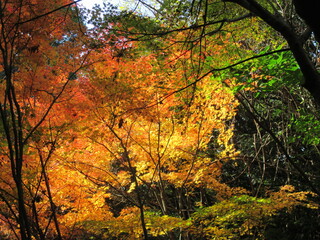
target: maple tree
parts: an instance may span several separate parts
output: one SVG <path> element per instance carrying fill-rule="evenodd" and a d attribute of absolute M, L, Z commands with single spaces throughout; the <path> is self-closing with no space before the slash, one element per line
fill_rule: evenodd
<path fill-rule="evenodd" d="M 86 164 L 92 168 L 91 173 L 82 173 L 98 185 L 108 187 L 111 194 L 107 202 L 114 204 L 113 209 L 118 204 L 123 206 L 113 212 L 118 218 L 86 223 L 85 227 L 92 230 L 101 228 L 108 229 L 106 236 L 126 234 L 131 236 L 148 238 L 148 232 L 154 234 L 166 234 L 170 238 L 175 239 L 174 226 L 181 227 L 188 224 L 176 218 L 165 217 L 174 213 L 185 219 L 190 218 L 197 200 L 192 195 L 200 194 L 201 198 L 205 196 L 207 191 L 212 189 L 218 199 L 227 199 L 235 193 L 245 193 L 245 190 L 237 188 L 233 189 L 220 182 L 219 178 L 222 164 L 220 158 L 225 161 L 233 158 L 237 155 L 230 143 L 232 126 L 226 133 L 224 124 L 226 120 L 231 119 L 236 114 L 229 107 L 225 112 L 232 115 L 224 115 L 223 108 L 232 106 L 228 97 L 233 95 L 231 90 L 225 92 L 220 102 L 216 96 L 211 95 L 216 93 L 221 94 L 223 88 L 219 80 L 214 84 L 210 78 L 202 79 L 193 90 L 188 89 L 184 92 L 179 91 L 165 98 L 161 98 L 175 89 L 183 88 L 189 80 L 185 78 L 186 69 L 190 69 L 191 63 L 188 50 L 182 52 L 178 49 L 173 52 L 173 56 L 165 60 L 171 64 L 160 64 L 161 72 L 157 68 L 157 60 L 151 55 L 139 57 L 134 51 L 134 46 L 130 46 L 132 51 L 124 50 L 129 47 L 119 44 L 129 59 L 115 54 L 115 52 L 108 52 L 111 70 L 107 69 L 103 61 L 96 65 L 91 77 L 91 84 L 98 86 L 94 89 L 104 89 L 101 96 L 92 94 L 95 90 L 90 91 L 96 106 L 94 116 L 98 117 L 93 130 L 89 127 L 90 137 L 96 145 L 93 152 L 102 152 L 104 157 Z M 211 135 L 213 130 L 217 126 L 218 137 L 216 146 L 221 146 L 223 150 L 217 150 L 220 154 L 215 155 L 214 160 L 205 158 L 207 145 L 210 141 L 204 141 L 205 145 L 200 144 L 202 140 L 201 132 L 207 120 L 210 126 L 207 131 L 207 137 Z M 171 230 L 158 230 L 155 224 L 157 217 L 150 212 L 157 210 L 165 216 L 159 216 L 159 220 L 172 225 Z M 202 118 L 211 115 L 225 120 L 219 120 Z M 170 80 L 170 72 L 174 72 L 174 80 Z M 281 209 L 289 206 L 278 203 Z M 106 57 L 105 51 L 101 50 L 102 58 Z M 126 199 L 127 204 L 121 204 L 122 199 Z M 227 105 L 223 104 L 224 99 L 228 101 Z M 119 220 L 122 228 L 117 227 Z M 175 40 L 179 43 L 179 34 Z M 169 69 L 161 67 L 169 65 Z M 212 83 L 214 88 L 208 88 Z M 222 106 L 216 106 L 219 102 Z M 177 201 L 176 205 L 172 200 Z M 182 76 L 181 81 L 178 76 Z"/>
<path fill-rule="evenodd" d="M 172 196 L 168 196 L 168 191 L 171 187 L 175 194 L 179 194 L 174 198 L 181 198 L 194 188 L 201 188 L 214 189 L 224 186 L 216 179 L 220 174 L 221 160 L 213 160 L 208 157 L 206 151 L 213 127 L 218 134 L 217 143 L 222 146 L 217 156 L 225 161 L 234 157 L 236 153 L 229 142 L 232 135 L 231 127 L 225 127 L 224 122 L 233 116 L 236 103 L 232 104 L 232 93 L 222 88 L 221 83 L 217 82 L 212 84 L 211 88 L 204 89 L 201 83 L 196 90 L 172 94 L 172 89 L 176 89 L 183 81 L 183 70 L 179 78 L 178 70 L 181 58 L 177 58 L 181 53 L 175 53 L 167 60 L 168 64 L 161 63 L 152 55 L 129 58 L 116 58 L 108 46 L 94 53 L 93 60 L 98 62 L 92 65 L 93 69 L 88 72 L 83 90 L 88 96 L 92 102 L 90 110 L 86 116 L 92 121 L 83 126 L 85 134 L 78 134 L 76 141 L 78 151 L 74 150 L 76 155 L 71 157 L 77 159 L 70 167 L 78 170 L 97 185 L 101 186 L 109 195 L 110 201 L 118 201 L 115 195 L 120 194 L 121 198 L 127 199 L 129 206 L 133 205 L 140 210 L 140 218 L 146 235 L 146 227 L 144 222 L 144 215 L 145 207 L 151 207 L 155 202 L 162 214 L 169 214 L 169 208 L 173 208 Z M 187 207 L 180 201 L 177 214 L 186 219 L 189 215 Z M 85 151 L 95 152 L 94 161 L 90 158 L 86 159 Z M 84 143 L 89 138 L 92 142 L 79 149 L 80 142 Z M 203 179 L 212 175 L 212 182 Z M 90 170 L 85 170 L 77 165 L 87 166 Z M 188 53 L 184 51 L 185 59 L 188 59 Z M 217 119 L 206 116 L 216 115 Z M 114 46 L 125 48 L 130 46 Z M 104 63 L 108 61 L 108 69 Z M 203 83 L 208 84 L 209 79 Z M 100 41 L 106 41 L 103 37 Z M 70 147 L 74 149 L 73 143 Z"/>
<path fill-rule="evenodd" d="M 319 115 L 308 113 L 307 109 L 314 108 L 310 95 L 298 97 L 299 68 L 280 37 L 262 22 L 249 14 L 236 20 L 212 21 L 206 15 L 222 12 L 223 7 L 218 0 L 215 11 L 202 1 L 192 3 L 191 9 L 183 2 L 166 2 L 156 11 L 162 18 L 142 16 L 129 11 L 120 12 L 110 5 L 85 12 L 68 1 L 57 1 L 45 3 L 24 0 L 4 2 L 1 23 L 1 116 L 0 233 L 2 239 L 252 239 L 269 239 L 288 230 L 284 227 L 275 229 L 272 224 L 287 216 L 302 216 L 309 211 L 314 215 L 317 210 L 317 176 L 313 161 L 307 159 L 317 156 L 318 139 L 307 134 L 307 128 L 318 132 L 318 127 L 310 122 L 317 121 Z M 226 16 L 243 13 L 241 8 L 234 7 Z M 303 168 L 298 165 L 302 158 L 309 164 Z M 281 107 L 283 101 L 289 102 L 285 112 Z M 83 23 L 88 20 L 94 27 L 86 27 Z M 281 132 L 291 133 L 293 137 L 283 136 Z M 242 35 L 232 34 L 240 29 Z M 194 20 L 196 25 L 186 26 Z M 244 59 L 238 62 L 239 55 Z M 269 105 L 277 111 L 271 111 Z"/>
<path fill-rule="evenodd" d="M 188 64 L 182 60 L 183 64 L 181 65 L 184 70 L 184 73 L 187 77 L 190 72 L 188 70 L 192 69 L 193 73 L 197 74 L 192 76 L 194 81 L 188 82 L 188 79 L 181 87 L 181 89 L 186 89 L 183 87 L 188 86 L 189 90 L 196 85 L 195 89 L 199 90 L 197 87 L 201 85 L 201 81 L 205 82 L 205 77 L 209 75 L 205 72 L 204 77 L 201 77 L 201 72 L 199 72 L 199 69 L 203 71 L 209 69 L 209 73 L 211 73 L 231 68 L 230 73 L 231 77 L 225 75 L 222 77 L 218 77 L 218 79 L 223 79 L 224 83 L 231 87 L 236 93 L 238 90 L 251 92 L 256 86 L 258 91 L 257 95 L 266 96 L 263 94 L 259 94 L 259 92 L 264 91 L 276 91 L 284 85 L 279 84 L 277 85 L 276 75 L 272 75 L 279 73 L 271 72 L 265 73 L 266 70 L 261 68 L 249 65 L 249 66 L 244 68 L 244 70 L 249 72 L 249 75 L 253 78 L 251 79 L 246 77 L 245 72 L 241 75 L 243 65 L 239 65 L 249 60 L 241 61 L 238 63 L 234 64 L 231 62 L 239 57 L 237 56 L 242 54 L 246 56 L 249 54 L 248 60 L 256 59 L 259 57 L 266 56 L 279 53 L 280 54 L 283 52 L 288 51 L 288 49 L 277 49 L 283 45 L 282 39 L 279 39 L 276 34 L 274 35 L 271 30 L 262 25 L 260 21 L 255 21 L 255 19 L 248 22 L 254 31 L 253 33 L 257 33 L 261 27 L 263 27 L 268 30 L 264 33 L 270 37 L 270 33 L 274 38 L 272 44 L 274 44 L 276 49 L 274 51 L 268 52 L 268 48 L 265 50 L 261 50 L 261 48 L 265 48 L 266 44 L 265 40 L 262 35 L 258 37 L 250 32 L 250 27 L 246 27 L 249 29 L 246 33 L 249 39 L 245 41 L 243 41 L 241 36 L 235 36 L 230 34 L 217 36 L 216 39 L 214 37 L 209 38 L 211 35 L 210 29 L 205 31 L 209 34 L 201 35 L 194 35 L 197 36 L 201 36 L 201 41 L 194 40 L 193 42 L 190 38 L 191 34 L 198 33 L 202 33 L 201 26 L 208 26 L 199 24 L 194 26 L 182 28 L 175 30 L 168 30 L 159 28 L 154 32 L 150 34 L 146 34 L 141 37 L 147 37 L 145 38 L 152 41 L 149 36 L 160 36 L 167 35 L 171 33 L 178 33 L 175 37 L 176 43 L 184 42 L 184 46 L 177 51 L 179 51 L 182 49 L 188 49 L 188 41 L 182 40 L 179 37 L 178 31 L 189 31 L 190 34 L 187 38 L 185 36 L 187 35 L 180 34 L 180 37 L 183 36 L 194 44 L 187 52 L 191 52 L 190 57 L 188 57 L 188 61 L 192 62 L 194 64 Z M 292 165 L 298 172 L 302 177 L 298 178 L 300 182 L 303 177 L 305 182 L 306 180 L 307 187 L 317 192 L 317 189 L 312 182 L 305 178 L 304 172 L 295 164 L 294 159 L 290 159 L 290 155 L 286 155 Z M 130 33 L 133 35 L 126 36 L 132 39 L 137 39 L 137 35 L 141 35 L 141 30 L 142 29 L 138 28 L 138 32 L 132 31 L 132 29 L 129 31 L 124 31 L 121 24 L 120 28 L 115 30 L 121 33 Z M 207 43 L 206 48 L 202 45 L 207 41 L 210 42 L 209 39 L 212 41 L 214 38 L 216 43 L 224 44 L 222 48 L 218 47 L 215 51 L 211 49 Z M 282 64 L 286 61 L 281 54 L 278 60 L 274 61 L 267 65 L 270 66 L 270 69 Z M 125 118 L 122 118 L 122 114 L 114 114 L 115 117 L 121 116 L 119 120 L 120 131 L 124 129 L 121 128 L 126 125 L 122 124 L 124 124 L 128 117 L 124 114 Z M 281 143 L 277 137 L 273 133 L 274 129 L 267 129 L 267 133 L 274 137 L 274 139 L 278 145 L 279 144 L 281 149 Z M 287 70 L 291 71 L 292 74 L 297 71 L 298 68 L 290 62 Z M 263 180 L 257 183 L 257 189 L 254 189 L 253 192 L 257 190 L 259 195 L 261 188 Z M 250 54 L 258 52 L 257 51 L 261 52 L 258 57 L 255 57 L 250 58 Z M 137 188 L 137 184 L 133 183 L 135 184 L 128 186 L 131 192 L 136 188 Z M 122 138 L 120 137 L 119 141 L 125 140 L 126 143 L 130 143 L 129 142 L 130 137 L 126 137 Z M 128 172 L 131 172 L 131 176 L 136 175 L 136 169 L 132 169 Z M 235 24 L 235 30 L 241 26 L 243 30 L 243 22 L 239 25 Z M 185 54 L 177 54 L 180 60 L 184 58 Z M 131 153 L 131 149 L 125 146 L 125 152 Z M 134 162 L 134 160 L 130 158 L 129 153 L 126 157 L 127 160 Z M 294 82 L 290 83 L 285 81 L 284 84 L 293 84 L 289 86 L 293 86 L 297 83 Z M 221 195 L 222 191 L 223 188 L 221 184 L 218 188 Z M 130 135 L 134 130 L 134 124 L 132 124 L 132 130 L 130 127 Z M 238 166 L 232 160 L 229 165 Z M 260 121 L 255 118 L 258 124 L 258 131 L 261 126 L 259 125 Z M 238 95 L 237 99 L 240 99 L 243 104 L 243 99 L 240 98 L 241 95 Z M 143 190 L 138 190 L 139 194 L 143 195 Z M 237 68 L 234 72 L 234 67 L 240 67 L 237 74 Z M 213 56 L 217 57 L 218 62 L 215 62 Z M 182 215 L 182 217 L 190 217 L 190 215 Z M 229 39 L 226 41 L 220 41 L 224 38 Z M 160 107 L 165 103 L 160 101 Z M 162 214 L 166 214 L 162 209 L 166 208 L 159 208 L 162 210 Z M 232 195 L 232 190 L 228 189 L 230 194 Z M 129 21 L 132 15 L 129 12 Z M 141 139 L 142 135 L 137 135 L 140 137 L 136 139 Z M 163 173 L 165 174 L 161 174 L 162 176 L 166 176 L 166 172 Z M 140 142 L 136 142 L 142 146 L 144 146 Z M 170 195 L 170 198 L 174 198 L 174 195 Z M 179 176 L 177 175 L 175 179 L 178 180 Z M 280 152 L 285 151 L 283 147 Z M 143 109 L 138 108 L 142 113 Z M 194 31 L 194 29 L 199 29 L 199 31 Z M 212 54 L 210 50 L 214 52 L 216 54 Z M 257 60 L 257 62 L 261 64 L 261 61 Z M 143 116 L 148 115 L 143 112 Z M 263 172 L 262 180 L 265 176 Z M 233 85 L 235 80 L 237 84 Z M 149 96 L 148 94 L 144 94 L 144 96 Z M 261 128 L 265 131 L 266 131 L 266 128 Z M 241 158 L 238 159 L 244 159 L 240 154 Z M 172 23 L 172 21 L 168 21 L 168 23 Z M 237 50 L 237 54 L 233 53 Z M 257 152 L 253 152 L 253 154 L 257 154 Z M 204 170 L 203 166 L 200 170 Z M 155 45 L 156 49 L 160 46 L 156 46 Z M 155 121 L 154 118 L 152 118 L 152 121 Z M 162 165 L 160 161 L 159 166 Z M 211 67 L 214 62 L 213 68 Z M 258 84 L 255 82 L 260 81 Z M 224 23 L 229 21 L 223 21 Z M 194 63 L 200 63 L 197 65 Z M 156 100 L 153 102 L 157 102 L 157 98 Z M 145 106 L 149 106 L 146 103 Z M 144 151 L 148 153 L 146 149 Z M 165 47 L 161 50 L 166 49 Z M 207 85 L 211 85 L 209 84 L 206 82 Z M 232 80 L 230 82 L 230 77 Z M 153 99 L 149 97 L 148 99 Z M 281 205 L 279 202 L 277 204 Z M 163 136 L 164 134 L 159 135 Z M 178 24 L 181 22 L 177 22 Z M 197 46 L 199 47 L 197 50 Z M 284 61 L 280 60 L 284 59 Z M 147 165 L 147 169 L 149 168 Z M 245 169 L 247 168 L 245 165 Z M 141 86 L 142 84 L 138 85 Z M 262 157 L 265 158 L 266 156 Z M 167 169 L 164 170 L 168 171 Z M 142 125 L 145 126 L 145 124 Z"/>
<path fill-rule="evenodd" d="M 75 21 L 76 13 L 69 1 L 60 1 L 41 3 L 37 1 L 1 1 L 1 35 L 0 39 L 1 61 L 1 132 L 1 222 L 6 224 L 11 231 L 8 237 L 26 239 L 31 239 L 35 237 L 39 239 L 46 239 L 51 235 L 55 235 L 60 239 L 62 238 L 57 217 L 57 210 L 51 190 L 49 180 L 48 166 L 57 145 L 58 138 L 69 121 L 62 121 L 63 112 L 59 118 L 54 111 L 59 112 L 75 86 L 72 81 L 83 64 L 86 55 L 81 56 L 81 41 L 75 41 L 80 23 Z M 53 229 L 48 232 L 48 227 L 52 225 Z"/>

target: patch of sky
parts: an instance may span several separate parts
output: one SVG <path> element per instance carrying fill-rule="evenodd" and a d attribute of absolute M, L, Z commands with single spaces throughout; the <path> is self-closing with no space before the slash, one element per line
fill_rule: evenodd
<path fill-rule="evenodd" d="M 123 10 L 132 11 L 141 15 L 150 16 L 154 15 L 153 14 L 154 9 L 157 8 L 155 1 L 150 0 L 152 1 L 146 0 L 147 1 L 135 0 L 81 0 L 78 4 L 88 9 L 92 9 L 95 5 L 100 5 L 102 8 L 104 3 L 107 4 L 109 3 L 113 5 L 118 7 L 118 9 L 122 11 Z"/>

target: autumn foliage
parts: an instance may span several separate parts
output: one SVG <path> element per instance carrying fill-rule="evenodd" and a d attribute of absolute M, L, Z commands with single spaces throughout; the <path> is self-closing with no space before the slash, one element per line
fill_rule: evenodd
<path fill-rule="evenodd" d="M 288 184 L 279 190 L 266 190 L 263 197 L 253 196 L 248 187 L 232 186 L 223 178 L 225 164 L 235 164 L 242 154 L 234 145 L 235 119 L 239 103 L 235 88 L 255 92 L 256 84 L 246 85 L 227 75 L 204 74 L 211 64 L 230 63 L 233 59 L 222 45 L 229 42 L 229 50 L 238 47 L 239 43 L 230 43 L 231 35 L 227 34 L 220 37 L 208 36 L 208 40 L 220 43 L 196 52 L 182 42 L 187 36 L 183 31 L 166 38 L 161 43 L 162 51 L 146 48 L 143 42 L 128 40 L 133 36 L 117 34 L 112 31 L 122 23 L 112 22 L 104 29 L 87 29 L 80 17 L 78 7 L 68 1 L 44 1 L 22 0 L 0 2 L 1 11 L 0 20 L 1 79 L 0 104 L 1 121 L 0 130 L 0 239 L 147 239 L 152 236 L 161 239 L 222 239 L 241 239 L 236 236 L 252 236 L 263 239 L 265 229 L 269 221 L 281 211 L 291 212 L 296 206 L 316 209 L 317 205 L 308 199 L 315 194 L 310 191 L 296 191 Z M 207 63 L 197 69 L 194 62 L 200 60 Z M 203 42 L 197 42 L 199 49 Z"/>

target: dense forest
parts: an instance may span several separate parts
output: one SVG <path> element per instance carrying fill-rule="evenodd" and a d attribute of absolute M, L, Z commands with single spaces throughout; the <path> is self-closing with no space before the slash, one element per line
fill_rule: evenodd
<path fill-rule="evenodd" d="M 320 75 L 318 69 L 320 65 L 320 3 L 316 0 L 146 0 L 128 1 L 122 8 L 106 3 L 89 10 L 81 6 L 81 1 L 0 0 L 0 239 L 7 240 L 122 240 L 126 239 L 189 240 L 223 239 L 315 240 L 320 238 Z"/>

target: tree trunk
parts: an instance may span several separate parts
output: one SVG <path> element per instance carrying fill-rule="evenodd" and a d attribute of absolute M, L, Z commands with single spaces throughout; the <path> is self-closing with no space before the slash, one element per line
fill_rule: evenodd
<path fill-rule="evenodd" d="M 304 42 L 301 36 L 297 34 L 291 25 L 287 22 L 285 18 L 278 14 L 273 14 L 254 0 L 222 0 L 225 2 L 231 2 L 239 5 L 259 17 L 275 30 L 283 36 L 287 42 L 297 62 L 304 77 L 304 81 L 302 84 L 303 87 L 309 91 L 314 98 L 316 103 L 320 106 L 320 76 L 314 64 L 311 60 L 307 51 L 303 48 Z M 306 3 L 313 8 L 313 5 L 308 1 L 303 1 Z M 307 14 L 314 14 L 314 9 L 313 11 Z M 296 3 L 302 1 L 300 0 L 295 0 Z M 314 7 L 318 8 L 319 2 Z M 315 23 L 319 26 L 320 21 Z M 313 0 L 313 2 L 317 2 L 317 0 Z"/>

